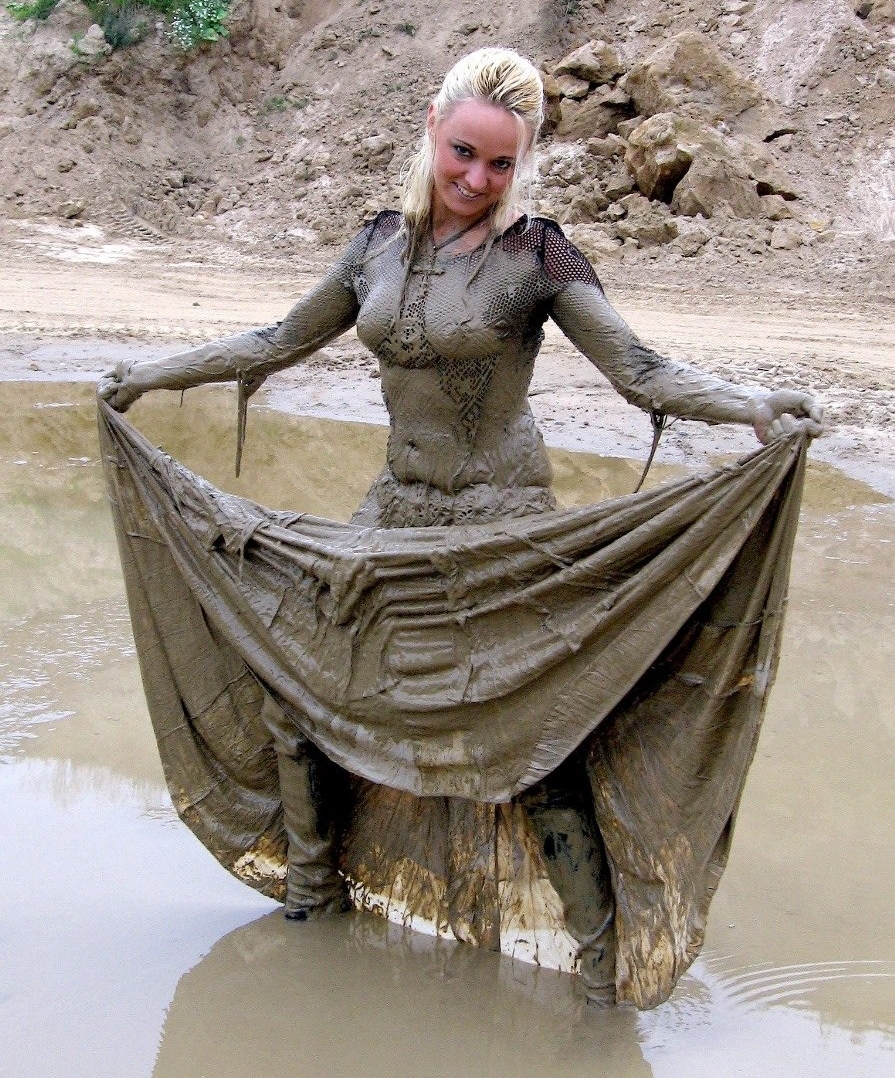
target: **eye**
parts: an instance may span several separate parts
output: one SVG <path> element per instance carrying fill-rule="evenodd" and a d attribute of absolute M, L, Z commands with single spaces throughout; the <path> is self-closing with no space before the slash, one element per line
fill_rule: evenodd
<path fill-rule="evenodd" d="M 466 158 L 472 156 L 471 151 L 466 147 L 455 143 L 453 147 L 456 154 L 461 157 Z"/>
<path fill-rule="evenodd" d="M 500 172 L 505 172 L 510 170 L 513 166 L 514 162 L 508 159 L 500 159 L 492 163 L 493 167 Z"/>

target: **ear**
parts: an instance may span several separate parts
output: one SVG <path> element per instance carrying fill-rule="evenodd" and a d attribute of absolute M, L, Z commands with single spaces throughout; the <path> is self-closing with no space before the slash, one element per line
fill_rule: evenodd
<path fill-rule="evenodd" d="M 436 122 L 436 110 L 434 101 L 432 101 L 428 104 L 426 123 L 426 128 L 430 138 L 434 139 Z"/>

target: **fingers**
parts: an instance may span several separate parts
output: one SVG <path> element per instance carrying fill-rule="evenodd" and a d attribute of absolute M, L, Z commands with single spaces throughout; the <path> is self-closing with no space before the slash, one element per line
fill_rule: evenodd
<path fill-rule="evenodd" d="M 817 437 L 823 433 L 823 424 L 810 417 L 797 417 L 789 413 L 783 413 L 771 422 L 764 432 L 764 436 L 757 431 L 760 440 L 766 445 L 781 438 L 788 438 L 796 434 L 801 434 L 811 438 Z"/>
<path fill-rule="evenodd" d="M 810 438 L 823 434 L 823 406 L 810 394 L 795 390 L 779 390 L 767 394 L 754 409 L 753 424 L 757 437 L 764 444 L 800 433 Z"/>
<path fill-rule="evenodd" d="M 118 412 L 125 412 L 140 394 L 135 392 L 127 387 L 117 372 L 111 372 L 102 376 L 97 386 L 97 395 Z"/>

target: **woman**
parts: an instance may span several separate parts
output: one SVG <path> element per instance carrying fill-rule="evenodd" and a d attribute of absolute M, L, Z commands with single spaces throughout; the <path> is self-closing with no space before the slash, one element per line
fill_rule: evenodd
<path fill-rule="evenodd" d="M 474 523 L 553 510 L 550 465 L 526 398 L 546 319 L 550 317 L 627 400 L 651 412 L 714 422 L 751 423 L 762 443 L 797 430 L 812 437 L 821 432 L 821 410 L 807 393 L 749 391 L 663 358 L 640 344 L 609 305 L 591 266 L 554 223 L 523 213 L 544 106 L 540 79 L 532 64 L 510 50 L 488 48 L 465 57 L 452 68 L 429 108 L 422 145 L 407 169 L 401 212 L 383 211 L 356 236 L 332 270 L 277 326 L 249 332 L 156 361 L 121 364 L 100 382 L 100 396 L 121 412 L 147 390 L 184 388 L 214 381 L 238 380 L 243 401 L 271 373 L 298 362 L 355 324 L 360 338 L 380 360 L 383 393 L 390 419 L 387 463 L 352 520 L 354 524 L 390 528 Z M 548 875 L 562 903 L 565 926 L 577 942 L 580 968 L 591 1001 L 615 1000 L 613 892 L 601 837 L 590 808 L 585 756 L 574 754 L 518 799 L 538 840 Z M 337 829 L 325 807 L 326 761 L 268 694 L 262 715 L 275 740 L 289 851 L 285 914 L 298 920 L 343 908 L 343 881 L 336 868 Z M 375 812 L 376 798 L 397 797 L 368 787 L 356 794 Z M 456 799 L 446 798 L 444 809 L 448 821 Z"/>

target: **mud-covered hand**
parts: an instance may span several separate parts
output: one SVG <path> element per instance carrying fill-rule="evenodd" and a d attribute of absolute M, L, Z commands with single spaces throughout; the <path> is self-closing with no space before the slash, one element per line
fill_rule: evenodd
<path fill-rule="evenodd" d="M 795 390 L 778 390 L 757 398 L 753 409 L 752 420 L 755 432 L 761 443 L 766 445 L 777 439 L 789 436 L 797 432 L 802 432 L 812 439 L 823 433 L 823 408 L 810 394 Z"/>
<path fill-rule="evenodd" d="M 143 394 L 144 389 L 137 388 L 131 376 L 132 363 L 128 361 L 122 361 L 117 364 L 115 368 L 102 376 L 97 387 L 98 396 L 105 401 L 115 410 L 123 413 Z"/>

